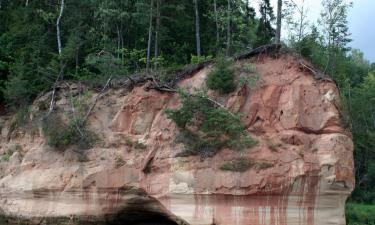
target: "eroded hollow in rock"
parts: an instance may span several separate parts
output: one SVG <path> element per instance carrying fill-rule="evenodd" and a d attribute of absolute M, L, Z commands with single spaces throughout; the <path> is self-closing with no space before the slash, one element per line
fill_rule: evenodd
<path fill-rule="evenodd" d="M 152 198 L 148 197 L 137 197 L 132 199 L 131 199 L 126 202 L 126 207 L 124 208 L 114 215 L 108 216 L 106 220 L 106 225 L 175 225 L 182 224 L 177 222 L 178 218 L 173 218 L 174 216 L 168 213 L 158 201 Z"/>

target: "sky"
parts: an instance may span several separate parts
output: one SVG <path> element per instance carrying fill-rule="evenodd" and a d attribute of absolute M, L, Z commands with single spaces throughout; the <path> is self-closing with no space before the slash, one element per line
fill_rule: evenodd
<path fill-rule="evenodd" d="M 364 53 L 364 57 L 371 62 L 375 62 L 375 0 L 352 0 L 353 4 L 353 8 L 350 9 L 348 17 L 349 27 L 353 41 L 349 45 L 350 47 L 359 49 Z M 305 0 L 305 4 L 308 9 L 308 20 L 312 23 L 316 23 L 320 15 L 322 9 L 321 0 Z M 274 8 L 275 13 L 276 12 L 277 6 L 277 0 L 271 0 L 271 3 Z M 252 5 L 257 9 L 259 4 L 259 0 L 253 0 Z M 298 4 L 302 1 L 300 0 L 293 0 Z M 284 27 L 283 29 L 285 34 L 287 29 Z M 282 38 L 286 38 L 284 34 Z"/>

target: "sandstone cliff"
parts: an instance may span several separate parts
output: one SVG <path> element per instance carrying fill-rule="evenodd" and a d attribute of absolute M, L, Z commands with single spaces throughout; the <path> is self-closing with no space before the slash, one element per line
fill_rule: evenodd
<path fill-rule="evenodd" d="M 287 53 L 275 56 L 261 55 L 236 61 L 238 68 L 247 63 L 254 65 L 256 72 L 251 74 L 239 70 L 236 77 L 260 75 L 261 81 L 254 90 L 244 87 L 225 95 L 210 91 L 209 95 L 232 112 L 241 114 L 247 129 L 260 143 L 254 147 L 240 151 L 223 149 L 213 157 L 204 158 L 197 156 L 178 157 L 184 146 L 174 141 L 179 131 L 175 124 L 165 116 L 164 109 L 179 107 L 178 94 L 145 89 L 146 84 L 129 90 L 119 89 L 109 89 L 98 101 L 88 121 L 89 129 L 97 134 L 100 141 L 92 148 L 81 153 L 76 145 L 62 151 L 53 150 L 46 143 L 40 127 L 32 125 L 39 103 L 50 98 L 50 93 L 38 99 L 28 117 L 31 125 L 21 128 L 12 129 L 12 117 L 2 117 L 0 155 L 10 154 L 9 160 L 0 160 L 0 212 L 8 222 L 17 221 L 34 224 L 199 224 L 244 225 L 345 225 L 344 205 L 347 197 L 353 189 L 354 182 L 353 167 L 353 146 L 350 134 L 341 125 L 339 107 L 339 93 L 334 82 L 327 80 L 318 80 L 308 71 L 304 70 L 297 59 Z M 192 91 L 203 86 L 212 66 L 209 65 L 176 84 L 181 88 Z M 244 172 L 225 171 L 220 169 L 223 164 L 243 157 L 255 163 L 269 165 L 265 167 L 255 166 Z M 70 115 L 70 104 L 68 98 L 68 90 L 61 88 L 58 92 L 57 111 Z M 88 101 L 93 101 L 98 93 L 93 92 Z"/>

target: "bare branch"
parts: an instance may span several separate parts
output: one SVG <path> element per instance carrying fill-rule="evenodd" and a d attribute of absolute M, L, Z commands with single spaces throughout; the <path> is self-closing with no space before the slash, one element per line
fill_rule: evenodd
<path fill-rule="evenodd" d="M 98 100 L 102 95 L 105 91 L 109 85 L 112 79 L 112 75 L 107 81 L 105 85 L 101 91 L 100 92 L 95 99 L 93 104 L 92 104 L 90 108 L 86 114 L 82 122 L 82 125 L 85 124 L 85 123 L 90 115 L 92 111 L 96 105 L 96 104 Z"/>
<path fill-rule="evenodd" d="M 57 77 L 56 78 L 55 82 L 54 82 L 52 94 L 50 104 L 49 111 L 47 115 L 48 115 L 52 112 L 54 108 L 55 100 L 56 90 L 58 82 L 60 79 L 64 71 L 65 65 L 64 63 L 61 67 L 60 71 Z"/>

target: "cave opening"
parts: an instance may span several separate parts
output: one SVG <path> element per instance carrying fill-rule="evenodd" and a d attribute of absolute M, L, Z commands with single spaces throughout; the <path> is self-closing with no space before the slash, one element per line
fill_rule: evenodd
<path fill-rule="evenodd" d="M 127 209 L 126 211 L 123 211 L 119 213 L 109 221 L 107 221 L 106 225 L 178 225 L 178 224 L 166 215 L 162 213 L 156 212 L 138 210 L 138 209 L 131 210 Z"/>

